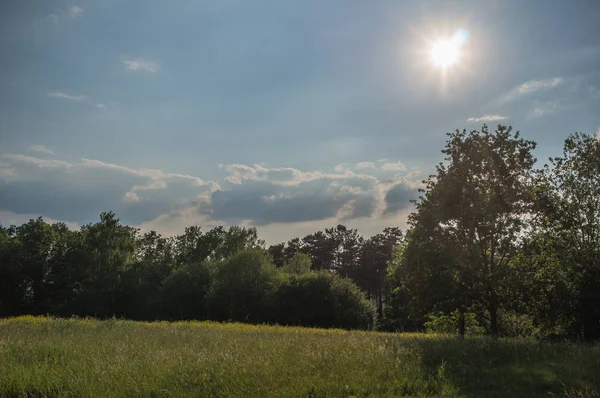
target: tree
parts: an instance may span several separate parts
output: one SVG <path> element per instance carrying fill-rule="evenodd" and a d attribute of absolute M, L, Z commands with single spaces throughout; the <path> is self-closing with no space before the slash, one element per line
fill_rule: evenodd
<path fill-rule="evenodd" d="M 327 270 L 338 273 L 343 276 L 350 276 L 358 266 L 360 249 L 364 240 L 358 233 L 357 229 L 350 229 L 342 225 L 338 225 L 335 227 L 326 229 L 306 236 L 299 242 L 295 240 L 288 242 L 289 252 L 292 247 L 310 255 L 314 270 Z"/>
<path fill-rule="evenodd" d="M 273 245 L 271 245 L 268 249 L 269 254 L 272 256 L 274 264 L 279 268 L 281 267 L 285 264 L 286 260 L 285 251 L 285 247 L 286 247 L 284 242 L 281 243 Z"/>
<path fill-rule="evenodd" d="M 51 313 L 56 315 L 65 316 L 72 315 L 69 311 L 69 304 L 75 300 L 76 293 L 81 287 L 83 271 L 81 264 L 84 253 L 81 241 L 82 235 L 79 231 L 70 230 L 65 223 L 54 223 L 52 227 L 56 235 L 56 239 L 52 248 L 49 260 L 49 273 L 47 277 L 48 291 L 51 298 Z"/>
<path fill-rule="evenodd" d="M 498 312 L 506 302 L 512 279 L 516 276 L 511 267 L 511 263 L 518 251 L 520 242 L 532 212 L 532 193 L 534 188 L 532 170 L 536 160 L 532 154 L 536 143 L 520 138 L 519 132 L 513 133 L 512 128 L 500 125 L 492 132 L 485 124 L 480 131 L 458 131 L 451 133 L 442 154 L 446 155 L 445 162 L 436 166 L 436 173 L 424 181 L 425 187 L 417 203 L 417 211 L 410 216 L 409 222 L 412 228 L 424 231 L 415 236 L 426 240 L 430 237 L 443 237 L 443 250 L 450 252 L 454 286 L 462 293 L 454 296 L 461 299 L 457 305 L 462 314 L 467 306 L 478 305 L 485 309 L 489 318 L 491 335 L 498 336 Z"/>
<path fill-rule="evenodd" d="M 330 270 L 334 261 L 334 249 L 335 251 L 334 243 L 322 230 L 315 233 L 305 236 L 301 242 L 300 250 L 310 255 L 311 257 L 312 265 L 314 270 Z"/>
<path fill-rule="evenodd" d="M 338 225 L 334 228 L 330 228 L 325 230 L 326 237 L 332 250 L 332 261 L 328 268 L 344 277 L 352 278 L 357 275 L 357 271 L 359 267 L 360 254 L 364 239 L 356 229 L 350 229 L 343 225 Z"/>
<path fill-rule="evenodd" d="M 259 238 L 257 230 L 255 227 L 247 227 L 231 226 L 225 233 L 221 244 L 216 251 L 215 255 L 215 259 L 223 259 L 231 257 L 240 251 L 258 249 L 264 249 L 265 241 Z"/>
<path fill-rule="evenodd" d="M 131 319 L 152 320 L 156 319 L 160 310 L 160 290 L 163 283 L 172 272 L 175 266 L 173 243 L 172 239 L 165 238 L 154 231 L 151 231 L 137 237 L 135 260 L 122 274 L 116 301 L 116 314 Z"/>
<path fill-rule="evenodd" d="M 361 249 L 358 268 L 350 277 L 366 292 L 368 297 L 373 296 L 377 303 L 377 309 L 379 318 L 383 318 L 383 306 L 387 296 L 386 279 L 387 267 L 391 260 L 394 247 L 398 245 L 402 239 L 402 231 L 396 227 L 387 227 L 382 232 L 371 237 L 365 241 Z"/>
<path fill-rule="evenodd" d="M 202 262 L 208 260 L 222 260 L 229 257 L 239 251 L 244 250 L 264 247 L 264 241 L 258 238 L 257 230 L 253 227 L 249 228 L 233 226 L 226 230 L 221 226 L 216 227 L 204 234 L 199 226 L 193 226 L 185 229 L 184 234 L 175 238 L 176 258 L 178 265 Z"/>
<path fill-rule="evenodd" d="M 524 264 L 529 265 L 533 274 L 532 287 L 541 294 L 529 303 L 529 308 L 533 308 L 536 320 L 546 329 L 560 335 L 575 336 L 588 341 L 600 338 L 600 140 L 596 137 L 586 134 L 574 133 L 565 140 L 562 157 L 550 158 L 551 167 L 546 166 L 541 174 L 542 186 L 539 203 L 544 215 L 539 224 L 538 233 L 529 240 L 530 255 L 522 259 Z M 557 331 L 556 325 L 562 326 Z"/>
<path fill-rule="evenodd" d="M 283 255 L 284 261 L 290 259 L 298 252 L 302 252 L 308 254 L 310 254 L 304 244 L 300 238 L 296 237 L 289 240 L 285 246 L 283 250 Z M 314 268 L 314 263 L 313 266 Z"/>
<path fill-rule="evenodd" d="M 239 251 L 227 259 L 213 264 L 210 289 L 207 298 L 208 314 L 210 319 L 223 321 L 228 320 L 255 323 L 272 321 L 274 306 L 273 297 L 280 281 L 279 273 L 265 250 L 257 248 Z"/>
<path fill-rule="evenodd" d="M 456 272 L 455 256 L 450 248 L 452 247 L 448 232 L 440 229 L 433 229 L 424 216 L 422 223 L 413 225 L 407 232 L 404 241 L 393 249 L 392 258 L 389 264 L 387 280 L 392 287 L 390 305 L 385 309 L 386 317 L 382 327 L 396 331 L 415 331 L 423 328 L 425 322 L 432 312 L 450 313 L 458 309 L 461 317 L 468 306 L 468 287 L 462 286 L 459 277 Z M 460 322 L 457 327 L 461 336 L 463 331 Z"/>
<path fill-rule="evenodd" d="M 209 266 L 205 263 L 189 264 L 175 270 L 165 280 L 160 291 L 160 307 L 157 311 L 161 319 L 174 320 L 202 320 L 207 319 L 207 306 L 206 299 L 211 281 L 210 277 Z"/>
<path fill-rule="evenodd" d="M 296 252 L 293 257 L 282 266 L 282 269 L 285 273 L 298 275 L 310 272 L 312 265 L 310 256 L 304 253 L 300 252 Z"/>
<path fill-rule="evenodd" d="M 15 237 L 16 227 L 12 226 L 6 229 L 0 224 L 0 317 L 17 315 L 23 313 L 25 297 L 24 289 L 22 265 L 19 259 L 19 249 L 17 241 Z"/>
<path fill-rule="evenodd" d="M 78 242 L 80 246 L 76 248 L 80 271 L 79 286 L 75 297 L 71 304 L 71 310 L 76 314 L 103 317 L 108 317 L 118 314 L 117 302 L 122 276 L 135 261 L 137 229 L 120 224 L 119 220 L 113 212 L 102 212 L 98 223 L 85 225 L 81 229 L 82 239 Z"/>

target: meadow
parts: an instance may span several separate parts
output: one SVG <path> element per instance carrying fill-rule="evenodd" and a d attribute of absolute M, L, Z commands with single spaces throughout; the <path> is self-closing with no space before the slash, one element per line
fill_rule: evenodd
<path fill-rule="evenodd" d="M 600 345 L 549 344 L 531 341 L 478 338 L 457 339 L 451 336 L 418 334 L 398 334 L 207 322 L 139 322 L 116 320 L 68 319 L 25 316 L 0 320 L 0 396 L 5 397 L 275 397 L 457 396 L 474 397 L 600 397 Z"/>

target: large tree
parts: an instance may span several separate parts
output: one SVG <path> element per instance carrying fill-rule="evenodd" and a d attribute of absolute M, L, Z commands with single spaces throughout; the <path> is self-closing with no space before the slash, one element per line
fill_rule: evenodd
<path fill-rule="evenodd" d="M 541 218 L 538 231 L 528 242 L 528 253 L 521 261 L 532 274 L 530 290 L 538 293 L 534 300 L 528 300 L 528 307 L 547 334 L 575 336 L 585 340 L 600 339 L 600 141 L 598 136 L 574 133 L 565 140 L 562 157 L 550 158 L 550 165 L 545 167 L 541 175 L 542 187 L 539 203 L 545 217 Z"/>
<path fill-rule="evenodd" d="M 100 216 L 100 222 L 86 225 L 81 228 L 81 238 L 74 249 L 77 254 L 79 273 L 79 282 L 76 295 L 71 304 L 71 308 L 76 314 L 103 317 L 113 316 L 118 313 L 118 300 L 123 276 L 135 262 L 136 242 L 138 230 L 122 224 L 113 212 L 102 212 Z"/>
<path fill-rule="evenodd" d="M 415 238 L 427 239 L 439 237 L 450 258 L 442 260 L 452 267 L 455 294 L 460 300 L 457 304 L 459 311 L 469 306 L 479 306 L 486 310 L 492 336 L 498 335 L 498 312 L 506 302 L 511 286 L 511 279 L 516 276 L 511 267 L 511 261 L 518 252 L 519 244 L 532 212 L 533 167 L 536 160 L 532 153 L 536 143 L 520 138 L 519 132 L 514 133 L 511 127 L 500 126 L 491 132 L 485 124 L 480 131 L 457 131 L 451 133 L 442 152 L 446 157 L 436 168 L 436 173 L 424 181 L 425 187 L 417 203 L 417 210 L 410 218 L 411 228 L 421 231 Z"/>

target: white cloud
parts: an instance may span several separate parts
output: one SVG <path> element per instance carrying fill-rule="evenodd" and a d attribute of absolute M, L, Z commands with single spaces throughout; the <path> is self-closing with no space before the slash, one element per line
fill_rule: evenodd
<path fill-rule="evenodd" d="M 384 171 L 402 171 L 406 170 L 406 167 L 400 162 L 387 162 L 389 163 L 384 163 L 380 168 Z"/>
<path fill-rule="evenodd" d="M 57 92 L 48 92 L 47 95 L 49 97 L 63 99 L 72 101 L 77 102 L 82 102 L 86 101 L 91 100 L 91 98 L 83 95 L 74 95 L 63 92 L 55 91 Z M 102 108 L 106 108 L 106 105 L 98 102 L 93 104 L 95 106 L 94 107 L 102 109 Z"/>
<path fill-rule="evenodd" d="M 224 179 L 229 183 L 239 185 L 246 181 L 250 181 L 269 182 L 275 185 L 284 186 L 293 186 L 312 181 L 324 179 L 328 180 L 345 179 L 353 178 L 369 180 L 378 180 L 374 176 L 366 174 L 359 174 L 347 169 L 337 171 L 337 174 L 325 173 L 318 171 L 311 171 L 307 172 L 292 168 L 287 167 L 273 168 L 267 168 L 257 164 L 250 166 L 240 164 L 220 165 L 231 174 Z M 337 166 L 335 170 L 340 170 Z"/>
<path fill-rule="evenodd" d="M 47 154 L 51 155 L 55 155 L 55 152 L 51 149 L 43 145 L 32 145 L 27 148 L 30 151 Z"/>
<path fill-rule="evenodd" d="M 364 169 L 376 169 L 376 166 L 374 162 L 369 162 L 363 161 L 365 162 L 360 162 L 355 165 L 355 168 L 359 170 Z"/>
<path fill-rule="evenodd" d="M 128 60 L 124 60 L 123 62 L 128 70 L 135 71 L 142 71 L 150 73 L 155 73 L 159 70 L 159 66 L 155 62 L 137 58 L 139 59 Z"/>
<path fill-rule="evenodd" d="M 1 154 L 0 157 L 15 162 L 19 163 L 23 163 L 37 166 L 41 168 L 68 168 L 72 167 L 72 164 L 68 162 L 59 160 L 51 160 L 41 159 L 25 155 L 19 154 Z"/>
<path fill-rule="evenodd" d="M 217 184 L 205 181 L 197 177 L 188 175 L 141 168 L 135 168 L 84 158 L 74 162 L 59 160 L 48 160 L 20 154 L 0 154 L 0 171 L 5 189 L 11 192 L 10 196 L 0 195 L 0 208 L 16 213 L 36 213 L 62 220 L 68 219 L 86 223 L 94 219 L 97 214 L 106 210 L 113 210 L 129 223 L 135 225 L 143 221 L 152 219 L 169 210 L 191 203 L 200 203 L 221 187 Z"/>
<path fill-rule="evenodd" d="M 75 5 L 73 5 L 67 8 L 67 15 L 73 19 L 76 19 L 80 17 L 84 14 L 84 12 L 83 8 L 80 7 Z"/>
<path fill-rule="evenodd" d="M 556 78 L 544 79 L 536 79 L 527 81 L 513 88 L 506 94 L 495 101 L 496 106 L 504 104 L 508 102 L 516 100 L 524 96 L 532 94 L 539 91 L 545 91 L 556 88 L 565 84 L 568 82 L 573 83 L 578 81 L 578 78 L 570 78 L 554 77 Z"/>
<path fill-rule="evenodd" d="M 412 209 L 407 209 L 396 214 L 383 217 L 365 217 L 348 220 L 342 218 L 343 214 L 338 214 L 334 217 L 316 221 L 309 221 L 290 223 L 273 223 L 266 225 L 257 227 L 259 236 L 266 241 L 269 245 L 287 241 L 295 237 L 303 237 L 307 235 L 326 228 L 330 228 L 342 223 L 349 228 L 356 228 L 360 234 L 367 238 L 381 232 L 385 228 L 391 226 L 397 226 L 404 230 L 407 228 L 407 221 L 408 215 Z M 179 234 L 183 227 L 179 227 L 176 232 Z M 162 227 L 158 222 L 153 226 Z"/>
<path fill-rule="evenodd" d="M 538 102 L 530 112 L 529 115 L 531 117 L 541 117 L 546 116 L 555 112 L 559 109 L 559 101 L 555 100 L 552 101 L 548 101 L 540 103 Z"/>
<path fill-rule="evenodd" d="M 119 165 L 108 163 L 93 159 L 83 158 L 79 161 L 75 163 L 59 160 L 48 160 L 20 154 L 0 154 L 0 157 L 18 163 L 34 165 L 41 168 L 58 167 L 69 169 L 102 169 L 129 175 L 149 179 L 147 184 L 134 186 L 132 190 L 148 190 L 163 189 L 167 187 L 167 181 L 173 181 L 182 180 L 187 182 L 194 186 L 214 186 L 213 182 L 206 182 L 200 178 L 194 176 L 174 173 L 167 173 L 159 170 L 139 168 L 137 169 Z"/>
<path fill-rule="evenodd" d="M 119 165 L 107 163 L 93 159 L 82 158 L 77 164 L 80 167 L 104 169 L 140 177 L 144 177 L 151 180 L 148 184 L 133 187 L 134 190 L 144 190 L 163 189 L 167 187 L 167 184 L 165 180 L 187 180 L 191 185 L 200 186 L 211 185 L 200 178 L 193 176 L 174 173 L 166 173 L 160 170 L 140 168 L 136 169 Z"/>
<path fill-rule="evenodd" d="M 334 171 L 339 173 L 344 171 L 345 169 L 345 167 L 343 165 L 339 164 L 334 167 Z"/>
<path fill-rule="evenodd" d="M 79 102 L 85 101 L 88 97 L 81 95 L 72 95 L 62 92 L 50 92 L 46 94 L 50 97 L 64 99 Z"/>
<path fill-rule="evenodd" d="M 29 214 L 15 213 L 8 211 L 0 211 L 0 224 L 5 226 L 14 225 L 21 225 L 27 222 L 32 219 L 36 219 L 40 216 L 37 214 Z M 60 222 L 64 222 L 68 228 L 72 230 L 76 230 L 80 228 L 79 224 L 75 222 L 57 220 L 55 219 L 43 216 L 43 220 L 47 223 L 52 224 Z"/>
<path fill-rule="evenodd" d="M 72 5 L 62 9 L 58 9 L 48 16 L 56 25 L 62 21 L 71 20 L 75 20 L 83 16 L 85 10 L 81 7 L 76 5 Z"/>
<path fill-rule="evenodd" d="M 161 215 L 151 220 L 143 222 L 138 226 L 142 232 L 147 232 L 154 230 L 165 236 L 174 236 L 182 233 L 185 227 L 190 226 L 201 226 L 205 230 L 218 226 L 228 225 L 222 220 L 215 220 L 204 214 L 199 214 L 197 207 L 188 205 Z"/>
<path fill-rule="evenodd" d="M 555 87 L 563 83 L 564 79 L 560 77 L 556 77 L 551 79 L 539 80 L 531 80 L 524 83 L 517 88 L 517 91 L 522 94 L 532 93 L 541 89 Z"/>
<path fill-rule="evenodd" d="M 483 115 L 485 116 L 477 117 L 471 117 L 467 119 L 467 122 L 484 122 L 499 121 L 504 120 L 508 117 L 504 116 L 496 115 Z"/>
<path fill-rule="evenodd" d="M 12 177 L 16 177 L 16 173 L 14 169 L 8 164 L 4 163 L 0 163 L 0 179 L 7 180 Z"/>
<path fill-rule="evenodd" d="M 394 214 L 387 214 L 383 216 L 365 217 L 348 219 L 347 214 L 354 203 L 349 203 L 333 216 L 328 218 L 312 221 L 286 222 L 276 222 L 265 225 L 257 226 L 259 235 L 269 245 L 287 241 L 295 237 L 302 237 L 320 230 L 333 227 L 341 223 L 350 228 L 357 228 L 360 234 L 367 238 L 381 232 L 385 227 L 398 226 L 404 230 L 407 226 L 407 219 L 412 207 Z M 182 233 L 185 227 L 193 225 L 201 226 L 205 230 L 221 225 L 228 225 L 226 221 L 213 219 L 205 214 L 200 214 L 195 206 L 187 206 L 161 215 L 154 219 L 142 223 L 138 226 L 142 232 L 148 232 L 153 229 L 165 236 L 173 236 Z M 237 224 L 245 226 L 253 225 L 248 220 Z"/>
<path fill-rule="evenodd" d="M 126 192 L 123 198 L 123 201 L 126 202 L 139 202 L 140 200 L 139 196 L 134 192 L 130 191 Z"/>

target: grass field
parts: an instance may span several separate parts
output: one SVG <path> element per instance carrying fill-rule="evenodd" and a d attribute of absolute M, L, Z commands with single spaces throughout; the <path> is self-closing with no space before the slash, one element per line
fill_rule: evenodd
<path fill-rule="evenodd" d="M 559 344 L 553 345 L 511 340 L 468 339 L 459 341 L 450 337 L 415 334 L 391 334 L 201 322 L 151 323 L 111 320 L 106 321 L 21 317 L 0 320 L 0 397 L 62 396 L 85 397 L 123 396 L 140 397 L 301 397 L 426 396 L 512 397 L 538 397 L 560 396 L 579 397 L 600 396 L 600 347 Z"/>

